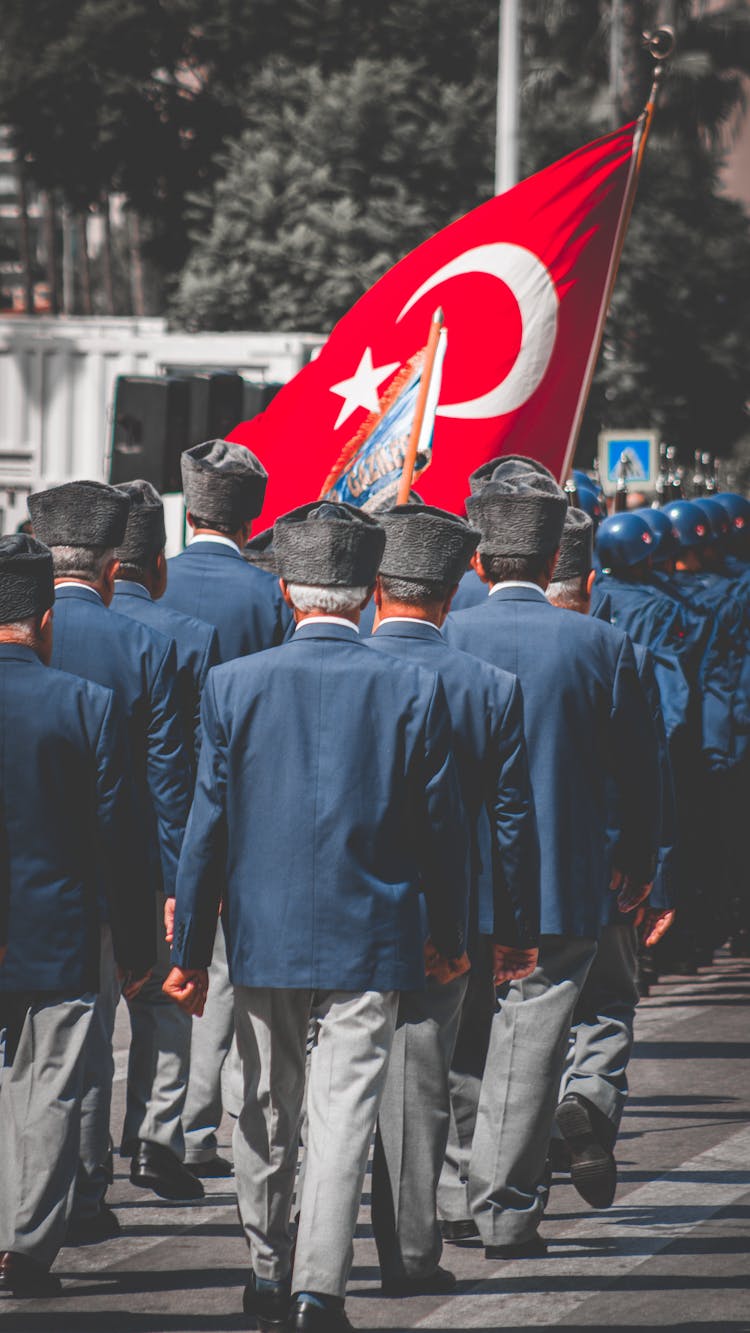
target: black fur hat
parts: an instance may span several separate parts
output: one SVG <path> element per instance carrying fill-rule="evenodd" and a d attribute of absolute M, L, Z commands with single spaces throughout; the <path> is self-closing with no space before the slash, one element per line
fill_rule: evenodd
<path fill-rule="evenodd" d="M 278 574 L 275 551 L 273 545 L 273 527 L 269 527 L 250 539 L 244 547 L 242 553 L 247 562 L 267 572 Z"/>
<path fill-rule="evenodd" d="M 153 557 L 163 551 L 166 543 L 166 532 L 163 503 L 158 491 L 147 480 L 135 480 L 116 487 L 130 498 L 130 507 L 124 539 L 115 554 L 121 563 L 141 567 L 147 566 Z"/>
<path fill-rule="evenodd" d="M 518 558 L 550 555 L 559 547 L 568 506 L 565 494 L 547 471 L 539 472 L 527 470 L 519 471 L 515 479 L 492 478 L 466 500 L 467 516 L 481 531 L 479 546 L 480 554 L 503 557 Z"/>
<path fill-rule="evenodd" d="M 480 533 L 454 514 L 426 504 L 411 506 L 407 504 L 395 507 L 381 514 L 379 520 L 385 529 L 386 537 L 385 549 L 380 568 L 381 575 L 418 582 L 433 582 L 440 585 L 452 585 L 460 580 L 479 541 Z"/>
<path fill-rule="evenodd" d="M 559 555 L 553 576 L 554 582 L 562 582 L 568 580 L 587 578 L 591 570 L 593 561 L 593 523 L 590 517 L 583 511 L 574 507 L 569 507 L 566 514 Z"/>
<path fill-rule="evenodd" d="M 524 474 L 543 476 L 554 481 L 554 476 L 546 467 L 536 460 L 522 455 L 512 454 L 498 457 L 482 465 L 469 476 L 469 483 L 471 494 L 477 494 L 489 481 L 511 481 Z"/>
<path fill-rule="evenodd" d="M 192 514 L 219 528 L 235 531 L 245 522 L 257 517 L 263 506 L 268 475 L 260 461 L 249 449 L 235 443 L 222 440 L 212 440 L 193 447 L 181 454 L 181 467 L 185 504 Z"/>
<path fill-rule="evenodd" d="M 11 624 L 28 619 L 41 617 L 53 604 L 55 596 L 52 555 L 47 547 L 31 536 L 17 533 L 0 538 L 0 624 Z"/>
<path fill-rule="evenodd" d="M 70 482 L 29 495 L 28 506 L 35 535 L 48 546 L 71 546 L 89 548 L 115 548 L 121 545 L 124 538 L 130 504 L 129 498 L 118 488 L 95 481 L 84 480 Z"/>
<path fill-rule="evenodd" d="M 348 504 L 323 501 L 314 501 L 296 509 L 278 519 L 273 527 L 273 544 L 279 573 L 287 582 L 322 587 L 368 587 L 374 584 L 385 544 L 385 530 L 375 518 Z"/>

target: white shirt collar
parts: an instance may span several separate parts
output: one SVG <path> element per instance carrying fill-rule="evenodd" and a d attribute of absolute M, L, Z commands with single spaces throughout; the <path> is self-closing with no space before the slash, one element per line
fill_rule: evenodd
<path fill-rule="evenodd" d="M 533 590 L 544 596 L 544 592 L 538 584 L 527 581 L 511 580 L 498 583 L 492 586 L 489 591 L 490 596 L 501 589 L 510 588 L 525 588 Z"/>
<path fill-rule="evenodd" d="M 358 634 L 360 633 L 359 626 L 353 622 L 345 618 L 331 615 L 308 616 L 296 626 L 295 633 L 300 629 L 306 626 L 316 624 L 324 624 L 328 625 L 335 624 L 353 630 Z"/>
<path fill-rule="evenodd" d="M 239 548 L 233 540 L 218 534 L 212 534 L 205 533 L 192 536 L 189 546 L 201 543 L 211 543 L 222 544 L 229 547 L 234 551 L 239 552 Z"/>
<path fill-rule="evenodd" d="M 82 580 L 68 579 L 63 579 L 56 582 L 55 588 L 72 587 L 83 588 L 94 595 L 102 602 L 101 594 L 94 587 Z"/>
<path fill-rule="evenodd" d="M 421 625 L 425 625 L 435 629 L 438 633 L 443 634 L 439 626 L 425 619 L 418 617 L 394 616 L 388 616 L 381 619 L 378 626 L 389 623 L 404 623 Z"/>

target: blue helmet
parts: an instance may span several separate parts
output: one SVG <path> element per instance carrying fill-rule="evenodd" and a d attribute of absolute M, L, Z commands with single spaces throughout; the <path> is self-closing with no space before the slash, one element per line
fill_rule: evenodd
<path fill-rule="evenodd" d="M 711 497 L 712 500 L 721 505 L 730 520 L 730 543 L 738 547 L 746 544 L 750 533 L 750 501 L 741 494 L 729 492 L 723 492 Z"/>
<path fill-rule="evenodd" d="M 715 498 L 708 496 L 699 498 L 696 502 L 706 517 L 708 522 L 713 544 L 723 550 L 728 547 L 731 530 L 731 522 L 724 508 Z"/>
<path fill-rule="evenodd" d="M 596 535 L 596 550 L 603 569 L 609 569 L 635 566 L 650 558 L 654 542 L 654 538 L 649 527 L 642 517 L 635 511 L 611 515 L 602 522 Z"/>
<path fill-rule="evenodd" d="M 701 550 L 711 544 L 712 537 L 707 517 L 697 503 L 692 501 L 678 500 L 666 506 L 663 511 L 668 517 L 680 551 L 690 549 Z"/>
<path fill-rule="evenodd" d="M 673 533 L 671 522 L 663 509 L 655 508 L 640 508 L 634 512 L 644 519 L 653 536 L 652 557 L 653 564 L 660 564 L 677 556 L 679 545 Z"/>
<path fill-rule="evenodd" d="M 578 490 L 578 507 L 584 511 L 593 521 L 595 531 L 607 515 L 606 507 L 600 500 L 596 491 L 590 487 L 579 485 Z"/>
<path fill-rule="evenodd" d="M 572 469 L 572 475 L 579 491 L 583 488 L 589 489 L 596 494 L 599 490 L 594 479 L 590 477 L 587 473 L 580 469 Z"/>

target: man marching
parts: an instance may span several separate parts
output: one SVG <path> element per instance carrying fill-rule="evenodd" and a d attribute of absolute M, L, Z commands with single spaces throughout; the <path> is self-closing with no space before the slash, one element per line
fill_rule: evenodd
<path fill-rule="evenodd" d="M 195 797 L 180 865 L 170 992 L 196 1014 L 203 1011 L 218 905 L 222 900 L 246 1099 L 233 1135 L 240 1216 L 253 1261 L 243 1306 L 262 1328 L 334 1331 L 349 1328 L 344 1298 L 365 1171 L 397 1019 L 398 993 L 425 985 L 422 888 L 435 964 L 448 979 L 465 969 L 463 920 L 468 852 L 465 822 L 451 750 L 450 720 L 438 676 L 366 649 L 358 635 L 359 613 L 372 591 L 386 537 L 376 520 L 346 505 L 315 502 L 292 512 L 275 523 L 273 543 L 285 598 L 294 609 L 297 631 L 286 645 L 215 668 L 202 698 L 203 740 Z M 307 1092 L 307 1159 L 292 1275 L 290 1218 L 305 1082 L 306 1037 L 311 1016 L 318 1023 Z"/>

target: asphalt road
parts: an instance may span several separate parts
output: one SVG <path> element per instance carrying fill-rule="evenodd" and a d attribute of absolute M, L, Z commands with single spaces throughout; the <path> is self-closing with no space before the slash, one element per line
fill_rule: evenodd
<path fill-rule="evenodd" d="M 629 1103 L 618 1148 L 620 1183 L 615 1205 L 605 1213 L 590 1211 L 567 1182 L 556 1176 L 543 1231 L 550 1244 L 548 1258 L 533 1261 L 487 1262 L 477 1242 L 446 1246 L 443 1261 L 460 1279 L 450 1298 L 382 1299 L 366 1197 L 362 1207 L 347 1309 L 358 1330 L 503 1330 L 507 1333 L 523 1328 L 725 1330 L 750 1333 L 750 962 L 723 957 L 695 978 L 666 980 L 639 1007 Z M 64 1295 L 53 1301 L 0 1301 L 0 1330 L 10 1333 L 230 1333 L 246 1327 L 240 1306 L 248 1259 L 237 1223 L 233 1191 L 223 1182 L 210 1182 L 202 1205 L 170 1205 L 130 1186 L 120 1160 L 110 1197 L 124 1230 L 118 1239 L 100 1245 L 62 1251 L 54 1268 L 64 1280 Z M 122 1112 L 127 1021 L 122 1011 L 117 1025 L 118 1065 L 112 1132 L 117 1141 Z M 224 1124 L 225 1150 L 229 1153 L 231 1121 Z"/>

